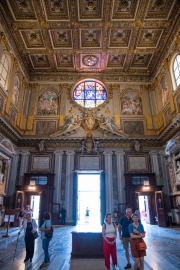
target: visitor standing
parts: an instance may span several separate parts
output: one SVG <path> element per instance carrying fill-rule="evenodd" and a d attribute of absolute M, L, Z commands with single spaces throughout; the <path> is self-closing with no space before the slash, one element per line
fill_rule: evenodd
<path fill-rule="evenodd" d="M 89 223 L 89 213 L 90 211 L 88 207 L 86 208 L 85 221 L 87 223 Z"/>
<path fill-rule="evenodd" d="M 127 260 L 127 264 L 124 268 L 124 269 L 128 269 L 131 268 L 130 258 L 129 251 L 130 238 L 129 229 L 129 224 L 131 224 L 133 222 L 131 217 L 132 213 L 132 209 L 131 208 L 127 208 L 123 217 L 121 217 L 118 223 L 118 228 L 120 240 L 122 243 L 125 251 L 125 255 Z"/>
<path fill-rule="evenodd" d="M 102 227 L 102 234 L 104 241 L 103 242 L 104 249 L 104 253 L 105 265 L 107 269 L 110 269 L 110 256 L 112 257 L 113 267 L 113 269 L 116 269 L 117 263 L 116 243 L 116 239 L 117 233 L 116 224 L 112 222 L 112 219 L 111 214 L 106 214 L 103 226 Z"/>
<path fill-rule="evenodd" d="M 144 256 L 146 256 L 146 250 L 139 250 L 138 244 L 144 242 L 143 239 L 145 237 L 145 233 L 143 225 L 140 222 L 139 224 L 139 219 L 138 214 L 134 213 L 132 216 L 133 223 L 129 224 L 129 231 L 131 239 L 130 241 L 131 251 L 132 255 L 134 259 L 134 270 L 141 269 L 139 270 L 144 270 Z M 138 266 L 138 265 L 140 265 L 139 269 Z"/>
<path fill-rule="evenodd" d="M 27 213 L 26 216 L 26 218 L 23 223 L 18 234 L 20 235 L 21 232 L 24 228 L 24 234 L 26 249 L 26 256 L 24 262 L 26 263 L 30 258 L 30 262 L 32 262 L 33 254 L 34 256 L 34 241 L 35 241 L 33 237 L 33 233 L 35 233 L 37 229 L 37 225 L 35 220 L 31 218 L 31 217 L 30 213 Z"/>
<path fill-rule="evenodd" d="M 64 225 L 65 225 L 66 211 L 64 207 L 63 206 L 60 212 L 61 214 L 61 224 Z"/>

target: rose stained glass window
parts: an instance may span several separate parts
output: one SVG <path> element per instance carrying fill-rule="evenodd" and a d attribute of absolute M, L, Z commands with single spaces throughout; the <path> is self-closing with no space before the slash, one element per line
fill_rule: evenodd
<path fill-rule="evenodd" d="M 94 108 L 99 106 L 104 103 L 107 97 L 107 92 L 105 88 L 102 84 L 97 81 L 93 80 L 84 80 L 77 84 L 74 89 L 73 94 L 74 101 L 79 105 L 85 108 Z"/>

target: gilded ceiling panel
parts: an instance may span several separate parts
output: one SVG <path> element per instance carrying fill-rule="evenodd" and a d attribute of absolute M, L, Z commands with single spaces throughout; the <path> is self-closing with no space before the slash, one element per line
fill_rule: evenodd
<path fill-rule="evenodd" d="M 142 29 L 140 32 L 139 39 L 137 45 L 137 47 L 157 47 L 158 43 L 163 32 L 163 30 L 161 29 Z"/>
<path fill-rule="evenodd" d="M 171 9 L 175 3 L 177 1 L 167 0 L 151 0 L 150 3 L 146 17 L 146 18 L 151 19 L 161 19 L 159 18 L 167 19 L 170 11 L 171 11 Z"/>
<path fill-rule="evenodd" d="M 139 0 L 114 0 L 114 5 L 113 10 L 112 19 L 134 19 L 136 10 L 137 9 Z"/>
<path fill-rule="evenodd" d="M 7 1 L 8 4 L 14 16 L 15 20 L 28 20 L 26 19 L 35 20 L 36 18 L 36 17 L 33 5 L 32 0 L 15 0 L 11 1 Z"/>
<path fill-rule="evenodd" d="M 50 66 L 47 55 L 42 55 L 38 54 L 40 55 L 30 55 L 31 62 L 33 66 L 34 69 L 38 69 L 41 68 L 39 69 L 49 68 Z"/>
<path fill-rule="evenodd" d="M 105 1 L 101 0 L 78 0 L 79 4 L 79 19 L 82 20 L 90 20 L 88 19 L 97 20 L 102 19 L 102 14 L 103 2 Z"/>
<path fill-rule="evenodd" d="M 96 54 L 97 55 L 93 54 L 95 55 L 87 55 L 81 54 L 81 68 L 86 68 L 90 69 L 88 68 L 96 69 L 100 67 L 100 55 Z"/>
<path fill-rule="evenodd" d="M 101 30 L 81 30 L 81 47 L 100 47 L 101 45 Z"/>
<path fill-rule="evenodd" d="M 133 58 L 133 60 L 131 66 L 132 67 L 143 68 L 147 68 L 152 57 L 152 55 L 150 54 L 135 54 Z"/>
<path fill-rule="evenodd" d="M 129 40 L 130 38 L 131 30 L 115 29 L 111 29 L 110 36 L 109 47 L 128 47 Z"/>
<path fill-rule="evenodd" d="M 56 56 L 55 54 L 57 66 L 58 68 L 71 67 L 73 68 L 73 55 L 67 55 L 63 54 L 65 55 L 56 54 Z"/>
<path fill-rule="evenodd" d="M 44 47 L 44 44 L 42 36 L 40 31 L 38 30 L 20 30 L 20 33 L 22 37 L 25 44 L 26 48 L 37 48 Z"/>
<path fill-rule="evenodd" d="M 53 45 L 54 48 L 61 48 L 59 47 L 68 48 L 72 48 L 72 30 L 67 30 L 61 29 L 63 30 L 50 30 L 51 38 Z"/>
<path fill-rule="evenodd" d="M 123 67 L 126 55 L 118 55 L 114 54 L 116 55 L 109 55 L 108 59 L 108 63 L 107 67 Z"/>
<path fill-rule="evenodd" d="M 69 20 L 68 4 L 68 0 L 43 0 L 42 3 L 44 4 L 46 15 L 47 20 Z"/>

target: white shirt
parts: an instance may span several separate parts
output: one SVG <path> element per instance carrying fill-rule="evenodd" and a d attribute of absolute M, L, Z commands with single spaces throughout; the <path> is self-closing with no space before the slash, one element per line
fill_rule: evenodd
<path fill-rule="evenodd" d="M 106 237 L 112 238 L 116 237 L 116 229 L 113 223 L 109 224 L 105 223 L 105 233 Z"/>

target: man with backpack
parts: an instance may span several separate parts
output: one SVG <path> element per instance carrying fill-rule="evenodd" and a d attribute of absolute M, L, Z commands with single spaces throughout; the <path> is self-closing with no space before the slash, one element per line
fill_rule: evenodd
<path fill-rule="evenodd" d="M 118 223 L 118 228 L 120 240 L 122 243 L 125 250 L 126 260 L 127 258 L 127 264 L 124 268 L 124 269 L 128 269 L 131 268 L 130 258 L 129 251 L 130 238 L 129 229 L 129 224 L 133 222 L 131 217 L 132 213 L 132 209 L 131 208 L 127 208 L 123 217 L 121 217 Z"/>

